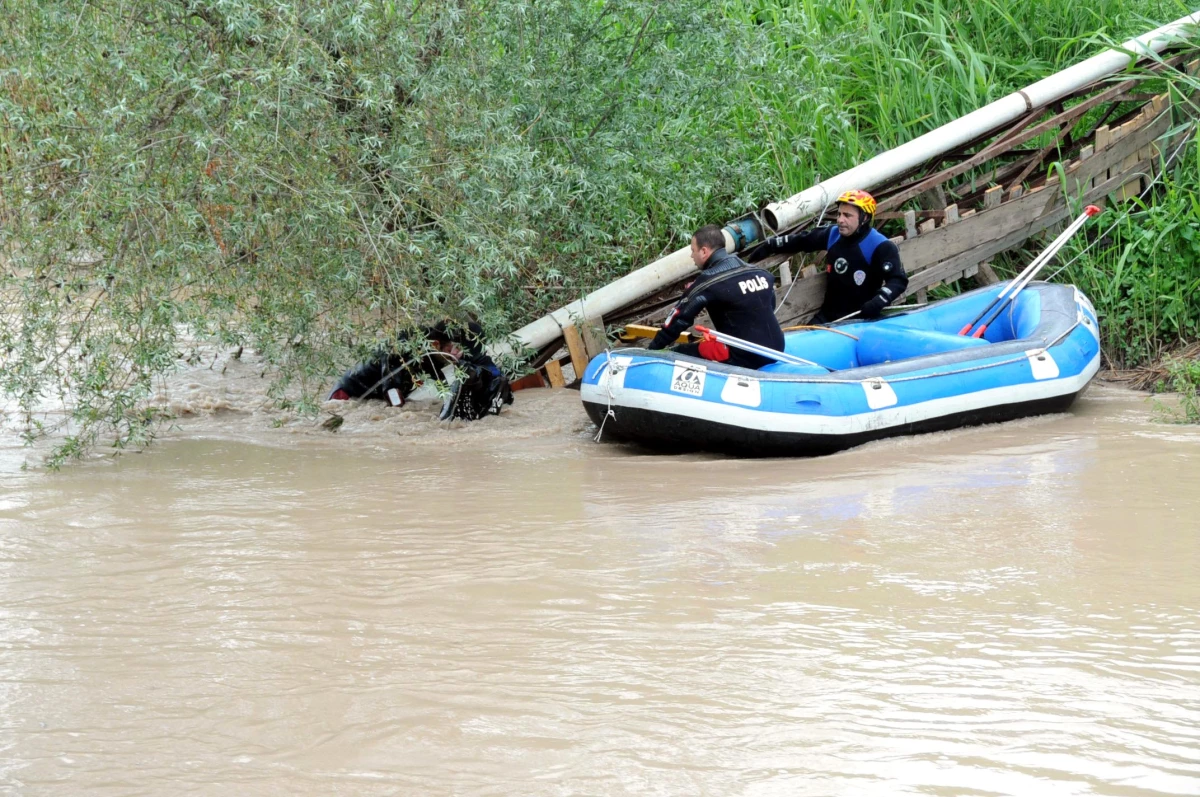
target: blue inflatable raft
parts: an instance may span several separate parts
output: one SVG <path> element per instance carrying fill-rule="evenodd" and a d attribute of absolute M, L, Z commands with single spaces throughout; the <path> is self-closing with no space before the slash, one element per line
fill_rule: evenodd
<path fill-rule="evenodd" d="M 743 369 L 663 351 L 621 348 L 595 357 L 586 369 L 580 391 L 587 413 L 601 429 L 601 439 L 625 440 L 662 448 L 714 450 L 748 456 L 823 454 L 890 436 L 928 432 L 1066 410 L 1086 387 L 1100 366 L 1098 319 L 1090 302 L 1075 286 L 1031 282 L 977 340 L 957 333 L 984 310 L 1005 286 L 1001 283 L 872 322 L 845 323 L 826 329 L 791 332 L 785 336 L 786 352 L 817 365 L 771 364 L 760 370 Z"/>

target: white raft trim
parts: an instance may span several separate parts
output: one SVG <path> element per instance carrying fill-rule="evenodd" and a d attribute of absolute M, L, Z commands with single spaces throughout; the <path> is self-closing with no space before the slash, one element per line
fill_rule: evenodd
<path fill-rule="evenodd" d="M 600 386 L 586 383 L 581 386 L 581 400 L 619 410 L 623 407 L 655 411 L 760 431 L 818 435 L 848 436 L 990 407 L 1048 399 L 1076 393 L 1083 389 L 1099 370 L 1100 356 L 1098 352 L 1078 375 L 1000 387 L 928 400 L 914 404 L 847 416 L 827 416 L 748 409 L 658 392 L 628 388 L 610 391 Z"/>
<path fill-rule="evenodd" d="M 1057 378 L 1061 372 L 1051 353 L 1044 349 L 1027 350 L 1025 353 L 1030 363 L 1034 380 L 1044 380 Z"/>
<path fill-rule="evenodd" d="M 761 403 L 761 383 L 757 378 L 734 375 L 730 375 L 726 379 L 720 395 L 723 402 L 750 407 L 759 407 Z"/>
<path fill-rule="evenodd" d="M 862 384 L 868 406 L 873 410 L 883 409 L 898 404 L 898 399 L 891 385 L 882 378 L 865 379 Z"/>

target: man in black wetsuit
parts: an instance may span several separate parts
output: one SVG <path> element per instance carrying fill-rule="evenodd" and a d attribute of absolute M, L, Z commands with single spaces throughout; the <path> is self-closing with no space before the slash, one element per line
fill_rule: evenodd
<path fill-rule="evenodd" d="M 449 363 L 456 363 L 464 378 L 452 386 L 451 397 L 443 409 L 443 418 L 455 417 L 473 420 L 488 414 L 498 414 L 503 405 L 513 403 L 511 387 L 507 377 L 483 350 L 483 329 L 472 321 L 464 327 L 443 321 L 422 330 L 431 350 L 408 358 L 399 353 L 380 352 L 371 360 L 358 366 L 344 374 L 329 396 L 329 400 L 381 399 L 400 406 L 416 386 L 426 380 L 443 379 L 442 368 Z M 404 341 L 410 337 L 402 332 L 398 339 Z"/>
<path fill-rule="evenodd" d="M 724 235 L 717 225 L 706 225 L 697 231 L 691 240 L 691 256 L 694 263 L 702 269 L 649 345 L 649 349 L 662 349 L 678 338 L 679 334 L 690 327 L 701 310 L 707 310 L 716 330 L 777 351 L 784 350 L 784 336 L 774 313 L 776 303 L 773 276 L 767 271 L 747 264 L 725 249 Z M 774 360 L 713 341 L 674 346 L 674 351 L 688 355 L 748 368 L 758 369 Z"/>
<path fill-rule="evenodd" d="M 866 320 L 877 318 L 886 306 L 900 297 L 908 286 L 908 278 L 901 263 L 896 245 L 870 225 L 877 206 L 874 198 L 865 191 L 850 190 L 838 197 L 838 222 L 808 231 L 773 237 L 766 241 L 766 249 L 779 253 L 826 251 L 827 286 L 823 306 L 812 321 L 819 324 L 832 322 L 856 312 Z"/>

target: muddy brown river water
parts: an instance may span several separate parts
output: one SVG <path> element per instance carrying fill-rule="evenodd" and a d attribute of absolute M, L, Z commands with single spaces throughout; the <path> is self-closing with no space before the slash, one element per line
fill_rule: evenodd
<path fill-rule="evenodd" d="M 1156 425 L 1145 396 L 1098 385 L 1067 415 L 875 444 L 821 459 L 764 461 L 662 456 L 593 442 L 575 392 L 530 391 L 503 417 L 441 429 L 416 410 L 358 408 L 336 436 L 298 419 L 271 427 L 261 413 L 196 413 L 143 454 L 85 463 L 56 474 L 20 469 L 28 456 L 10 436 L 0 448 L 0 793 L 21 795 L 1200 795 L 1200 428 Z"/>

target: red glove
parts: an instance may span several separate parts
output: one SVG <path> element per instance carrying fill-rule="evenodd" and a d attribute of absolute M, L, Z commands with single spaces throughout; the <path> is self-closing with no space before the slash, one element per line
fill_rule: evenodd
<path fill-rule="evenodd" d="M 700 356 L 705 359 L 717 362 L 724 362 L 728 360 L 730 355 L 728 347 L 719 341 L 707 337 L 700 342 L 698 347 Z"/>

